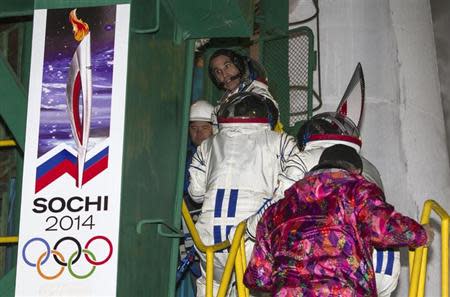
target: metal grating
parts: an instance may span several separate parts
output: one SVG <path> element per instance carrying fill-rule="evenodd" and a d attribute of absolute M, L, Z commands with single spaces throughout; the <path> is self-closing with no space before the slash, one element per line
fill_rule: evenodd
<path fill-rule="evenodd" d="M 276 38 L 268 39 L 263 42 L 263 65 L 265 66 L 269 80 L 269 89 L 272 94 L 279 104 L 282 123 L 284 124 L 284 130 L 289 133 L 295 134 L 303 121 L 308 119 L 312 116 L 313 108 L 313 73 L 315 65 L 314 36 L 312 30 L 307 27 L 300 27 L 288 32 L 288 35 L 280 36 Z M 320 98 L 319 104 L 316 108 L 320 108 Z"/>
<path fill-rule="evenodd" d="M 295 31 L 290 33 L 289 40 L 289 120 L 289 126 L 292 127 L 298 122 L 308 119 L 308 88 L 310 84 L 308 84 L 308 73 L 311 60 L 309 55 L 310 51 L 310 39 L 306 31 Z"/>
<path fill-rule="evenodd" d="M 263 42 L 263 47 L 264 57 L 263 64 L 265 67 L 268 75 L 269 89 L 272 94 L 277 101 L 280 107 L 280 111 L 283 123 L 286 123 L 288 111 L 289 99 L 289 88 L 287 80 L 288 72 L 287 70 L 288 66 L 288 42 L 287 37 L 277 38 Z"/>

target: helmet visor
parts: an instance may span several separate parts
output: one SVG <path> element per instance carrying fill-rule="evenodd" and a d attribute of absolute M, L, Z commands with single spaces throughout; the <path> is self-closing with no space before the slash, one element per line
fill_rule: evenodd
<path fill-rule="evenodd" d="M 225 102 L 221 104 L 217 115 L 219 122 L 246 122 L 269 123 L 269 112 L 267 104 L 265 98 L 257 94 L 248 92 L 241 92 L 243 93 L 238 93 L 229 97 Z"/>
<path fill-rule="evenodd" d="M 334 112 L 324 112 L 326 113 L 321 113 L 314 116 L 303 124 L 300 128 L 297 135 L 297 142 L 301 150 L 303 150 L 307 142 L 315 140 L 339 140 L 356 143 L 356 144 L 361 145 L 359 129 L 357 127 L 349 118 Z"/>

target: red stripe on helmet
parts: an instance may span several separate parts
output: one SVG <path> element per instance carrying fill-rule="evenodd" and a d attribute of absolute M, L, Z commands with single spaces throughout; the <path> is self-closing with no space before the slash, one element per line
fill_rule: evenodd
<path fill-rule="evenodd" d="M 309 137 L 308 141 L 321 140 L 337 140 L 349 142 L 356 144 L 359 146 L 363 145 L 362 144 L 361 140 L 358 138 L 352 136 L 336 134 L 313 134 Z"/>
<path fill-rule="evenodd" d="M 229 118 L 219 117 L 218 120 L 219 123 L 269 123 L 269 122 L 268 118 L 263 117 L 249 118 L 236 118 L 238 117 L 233 118 Z"/>

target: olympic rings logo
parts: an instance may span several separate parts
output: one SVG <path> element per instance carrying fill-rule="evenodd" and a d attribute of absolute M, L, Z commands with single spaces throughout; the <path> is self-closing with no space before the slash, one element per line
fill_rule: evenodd
<path fill-rule="evenodd" d="M 110 240 L 104 236 L 99 235 L 93 237 L 87 241 L 83 249 L 82 248 L 80 243 L 76 238 L 68 236 L 59 239 L 51 250 L 49 243 L 44 239 L 40 237 L 35 237 L 27 241 L 22 250 L 22 257 L 25 263 L 32 267 L 36 267 L 38 273 L 43 279 L 52 280 L 60 277 L 67 266 L 69 272 L 74 278 L 81 279 L 85 279 L 91 276 L 94 272 L 97 266 L 103 265 L 111 258 L 113 251 L 113 246 Z M 101 260 L 97 260 L 93 252 L 89 250 L 89 247 L 92 242 L 97 240 L 104 240 L 107 244 L 109 248 L 109 252 L 105 258 Z M 36 263 L 31 262 L 26 255 L 26 250 L 32 242 L 41 242 L 47 250 L 38 256 Z M 83 252 L 86 261 L 92 264 L 92 268 L 85 275 L 78 274 L 74 271 L 73 266 L 80 258 Z M 61 267 L 57 273 L 53 275 L 46 275 L 42 270 L 42 266 L 47 262 L 50 257 L 51 253 L 54 259 Z M 62 253 L 57 250 L 58 246 L 65 241 L 72 241 L 76 246 L 76 251 L 70 255 L 67 262 L 66 261 Z"/>

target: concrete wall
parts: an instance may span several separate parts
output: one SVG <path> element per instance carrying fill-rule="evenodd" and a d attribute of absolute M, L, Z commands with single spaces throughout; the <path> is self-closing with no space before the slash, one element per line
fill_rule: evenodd
<path fill-rule="evenodd" d="M 447 134 L 447 145 L 450 149 L 450 33 L 450 1 L 444 0 L 434 0 L 430 2 L 431 7 L 435 41 L 440 83 L 441 91 L 441 95 L 444 112 L 444 116 Z"/>
<path fill-rule="evenodd" d="M 430 5 L 428 1 L 418 0 L 343 0 L 339 1 L 321 0 L 319 4 L 320 12 L 320 52 L 321 58 L 323 111 L 334 110 L 344 92 L 357 62 L 362 62 L 366 83 L 366 106 L 362 130 L 363 154 L 377 166 L 382 176 L 388 201 L 395 206 L 397 210 L 418 220 L 425 199 L 434 198 L 446 209 L 450 211 L 450 173 L 442 104 L 441 98 Z M 440 274 L 439 256 L 433 251 L 430 259 L 434 263 L 428 267 L 427 296 L 440 296 L 440 279 L 436 276 Z M 407 296 L 407 259 L 403 256 L 401 281 L 395 296 Z M 296 20 L 301 0 L 296 8 L 291 10 L 290 19 Z M 440 252 L 439 235 L 431 250 Z"/>

